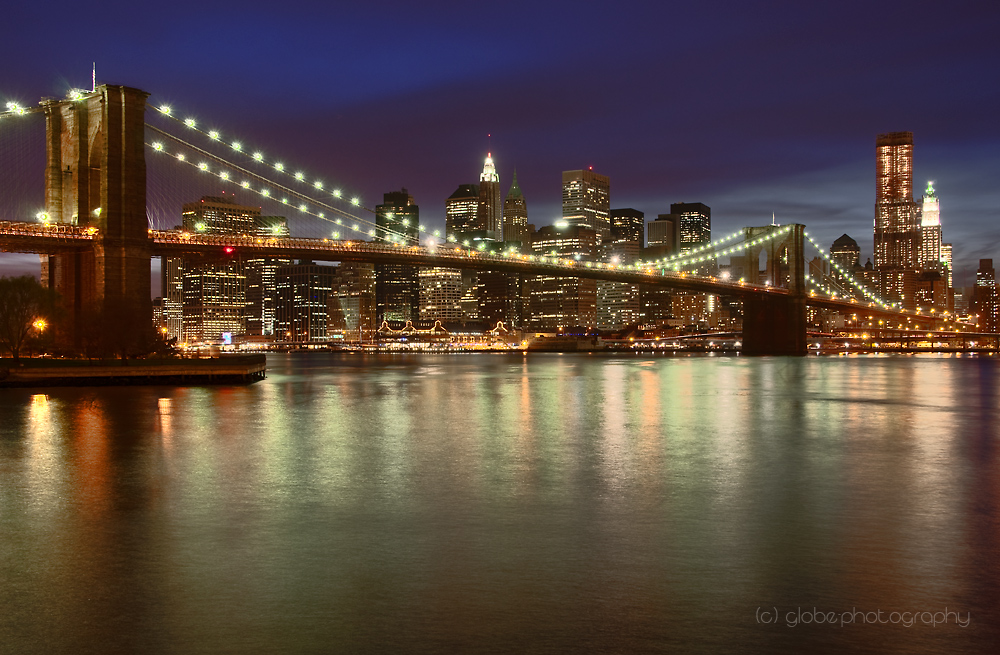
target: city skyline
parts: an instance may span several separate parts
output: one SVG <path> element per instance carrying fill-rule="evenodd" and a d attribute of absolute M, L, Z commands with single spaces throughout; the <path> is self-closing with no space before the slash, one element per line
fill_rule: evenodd
<path fill-rule="evenodd" d="M 203 9 L 205 21 L 152 21 L 128 12 L 107 17 L 113 33 L 144 35 L 122 42 L 95 39 L 82 45 L 78 35 L 97 28 L 97 18 L 68 9 L 56 23 L 43 21 L 32 6 L 11 9 L 13 52 L 34 52 L 9 71 L 0 85 L 0 95 L 29 104 L 90 82 L 90 63 L 96 60 L 98 81 L 135 85 L 198 116 L 341 183 L 373 207 L 386 189 L 408 187 L 430 225 L 444 227 L 444 201 L 457 185 L 474 182 L 487 152 L 493 152 L 502 182 L 516 170 L 535 225 L 549 225 L 561 215 L 560 173 L 590 167 L 613 180 L 612 208 L 633 207 L 654 218 L 673 203 L 702 202 L 712 207 L 719 231 L 766 222 L 773 213 L 779 222 L 803 222 L 826 247 L 845 232 L 859 241 L 863 261 L 872 255 L 871 225 L 875 203 L 872 137 L 896 129 L 914 132 L 914 179 L 918 189 L 933 179 L 940 198 L 944 240 L 955 244 L 956 286 L 972 284 L 979 258 L 998 255 L 1000 193 L 988 182 L 1000 174 L 999 133 L 990 115 L 997 91 L 981 83 L 983 72 L 994 69 L 999 57 L 985 30 L 996 10 L 959 7 L 932 14 L 929 2 L 874 7 L 848 4 L 836 9 L 734 7 L 722 18 L 707 10 L 631 6 L 596 17 L 545 6 L 522 23 L 515 10 L 486 22 L 481 35 L 450 32 L 459 17 L 397 4 L 385 25 L 376 25 L 376 12 L 362 8 L 310 9 L 304 14 L 266 18 L 251 1 L 233 17 L 221 9 Z M 271 47 L 240 53 L 245 66 L 224 67 L 226 42 L 212 26 L 228 21 L 270 38 Z M 591 75 L 605 91 L 583 103 L 567 90 L 583 83 Z M 568 34 L 604 45 L 572 57 L 564 54 Z M 376 52 L 363 45 L 365 30 L 376 26 L 389 36 Z M 328 41 L 317 38 L 322 25 L 334 26 L 344 38 L 327 51 Z M 43 24 L 50 33 L 46 52 L 34 53 Z M 653 38 L 656 25 L 672 25 L 668 41 Z M 617 102 L 629 86 L 638 97 L 635 102 Z M 934 15 L 933 40 L 925 31 L 929 15 Z M 852 11 L 866 19 L 843 24 Z M 927 93 L 902 93 L 900 88 L 925 89 Z M 219 61 L 221 74 L 203 62 Z M 389 158 L 384 145 L 396 143 Z"/>

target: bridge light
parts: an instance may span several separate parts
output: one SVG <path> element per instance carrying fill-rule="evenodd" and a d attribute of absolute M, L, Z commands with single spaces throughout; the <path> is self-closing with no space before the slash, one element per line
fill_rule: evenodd
<path fill-rule="evenodd" d="M 357 197 L 353 197 L 351 200 L 351 204 L 357 207 L 360 203 L 360 199 Z"/>
<path fill-rule="evenodd" d="M 163 105 L 159 106 L 159 111 L 164 114 L 166 115 L 170 115 L 171 111 L 171 107 L 168 105 Z"/>
<path fill-rule="evenodd" d="M 333 196 L 337 198 L 340 198 L 342 194 L 341 190 L 339 189 L 335 189 L 333 192 Z"/>
<path fill-rule="evenodd" d="M 207 171 L 208 167 L 207 163 L 201 162 L 198 166 L 199 169 L 203 171 Z"/>
<path fill-rule="evenodd" d="M 287 197 L 283 197 L 282 199 L 282 203 L 287 205 L 288 203 L 289 205 L 289 201 Z"/>
<path fill-rule="evenodd" d="M 229 177 L 229 176 L 228 172 L 223 172 L 219 175 L 222 180 L 227 181 L 228 181 Z"/>
<path fill-rule="evenodd" d="M 230 246 L 227 246 L 223 248 L 225 254 L 231 254 L 234 252 L 234 248 Z"/>
<path fill-rule="evenodd" d="M 184 124 L 190 128 L 194 128 L 196 127 L 196 123 L 195 119 L 191 118 L 187 118 L 186 120 L 185 118 Z"/>
<path fill-rule="evenodd" d="M 213 130 L 209 132 L 209 137 L 214 140 L 219 140 L 220 138 L 220 134 L 217 130 Z"/>
<path fill-rule="evenodd" d="M 440 237 L 440 230 L 436 230 L 433 232 L 433 236 L 436 237 Z"/>
<path fill-rule="evenodd" d="M 252 156 L 254 160 L 259 162 L 263 160 L 263 155 L 264 154 L 259 151 L 255 152 L 254 152 Z"/>
<path fill-rule="evenodd" d="M 323 186 L 323 183 L 318 180 L 314 182 L 314 187 L 319 190 L 322 190 Z"/>
<path fill-rule="evenodd" d="M 321 219 L 325 219 L 325 213 L 321 212 L 318 215 L 319 218 Z"/>
<path fill-rule="evenodd" d="M 35 215 L 37 220 L 43 223 L 48 224 L 50 220 L 49 214 L 45 212 L 40 212 Z"/>
<path fill-rule="evenodd" d="M 261 190 L 261 195 L 265 197 L 269 197 L 270 195 L 270 190 L 266 189 L 262 189 L 264 190 Z"/>
<path fill-rule="evenodd" d="M 163 144 L 159 142 L 154 142 L 152 145 L 153 149 L 159 152 L 163 150 Z"/>
<path fill-rule="evenodd" d="M 243 181 L 241 185 L 243 189 L 249 189 L 250 187 L 250 182 L 248 181 Z"/>
<path fill-rule="evenodd" d="M 274 164 L 274 166 L 275 170 L 279 171 L 279 172 L 284 170 L 284 165 L 280 162 L 278 162 Z"/>
<path fill-rule="evenodd" d="M 195 225 L 195 230 L 200 232 L 205 231 L 206 227 L 204 223 L 200 222 Z"/>
<path fill-rule="evenodd" d="M 234 141 L 231 145 L 232 149 L 237 152 L 242 151 L 242 144 L 238 141 Z"/>
<path fill-rule="evenodd" d="M 300 172 L 296 172 L 294 176 L 296 180 L 300 181 L 304 180 L 304 173 Z"/>
<path fill-rule="evenodd" d="M 300 211 L 305 212 L 307 209 L 307 205 L 303 203 L 304 204 L 300 204 L 298 208 L 299 208 Z"/>
<path fill-rule="evenodd" d="M 335 239 L 339 239 L 340 237 L 340 233 L 336 231 L 332 233 L 333 238 Z"/>
<path fill-rule="evenodd" d="M 179 153 L 176 158 L 180 161 L 185 161 L 186 157 L 183 153 Z"/>

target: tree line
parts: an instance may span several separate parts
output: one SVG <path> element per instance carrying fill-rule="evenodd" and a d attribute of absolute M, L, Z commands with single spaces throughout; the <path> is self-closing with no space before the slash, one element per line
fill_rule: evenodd
<path fill-rule="evenodd" d="M 147 308 L 130 306 L 121 302 L 106 302 L 100 307 L 84 307 L 75 325 L 64 310 L 58 294 L 42 285 L 31 275 L 15 277 L 0 277 L 0 353 L 7 354 L 16 362 L 27 352 L 46 353 L 59 356 L 124 359 L 159 354 L 171 354 L 176 340 L 166 343 L 153 324 Z"/>

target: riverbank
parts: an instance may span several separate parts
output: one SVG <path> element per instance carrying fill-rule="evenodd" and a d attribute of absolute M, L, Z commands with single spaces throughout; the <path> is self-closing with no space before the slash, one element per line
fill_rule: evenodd
<path fill-rule="evenodd" d="M 186 385 L 225 384 L 249 384 L 265 378 L 266 357 L 260 354 L 242 355 L 234 354 L 211 358 L 193 358 L 122 360 L 79 360 L 22 358 L 16 364 L 10 359 L 0 360 L 0 387 L 145 385 L 158 384 Z"/>

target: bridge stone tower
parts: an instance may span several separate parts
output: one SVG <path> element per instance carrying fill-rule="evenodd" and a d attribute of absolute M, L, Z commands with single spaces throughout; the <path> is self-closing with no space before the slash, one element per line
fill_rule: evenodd
<path fill-rule="evenodd" d="M 771 297 L 745 298 L 744 305 L 742 352 L 749 355 L 803 355 L 807 353 L 806 332 L 806 307 L 804 245 L 805 225 L 793 224 L 786 237 L 780 240 L 772 239 L 767 241 L 766 281 L 773 286 L 787 286 L 788 293 Z M 747 281 L 756 284 L 761 283 L 758 267 L 759 256 L 763 246 L 747 250 Z M 745 228 L 747 241 L 776 231 L 781 226 L 767 226 L 758 228 Z"/>
<path fill-rule="evenodd" d="M 150 323 L 150 248 L 146 210 L 146 170 L 144 154 L 144 116 L 147 93 L 130 87 L 103 85 L 75 100 L 44 100 L 42 104 L 46 118 L 46 162 L 45 185 L 46 211 L 52 221 L 96 228 L 98 234 L 91 251 L 42 256 L 42 280 L 60 293 L 74 329 L 73 340 L 79 340 L 80 320 L 89 313 L 105 312 L 105 321 L 111 317 L 137 327 Z"/>

